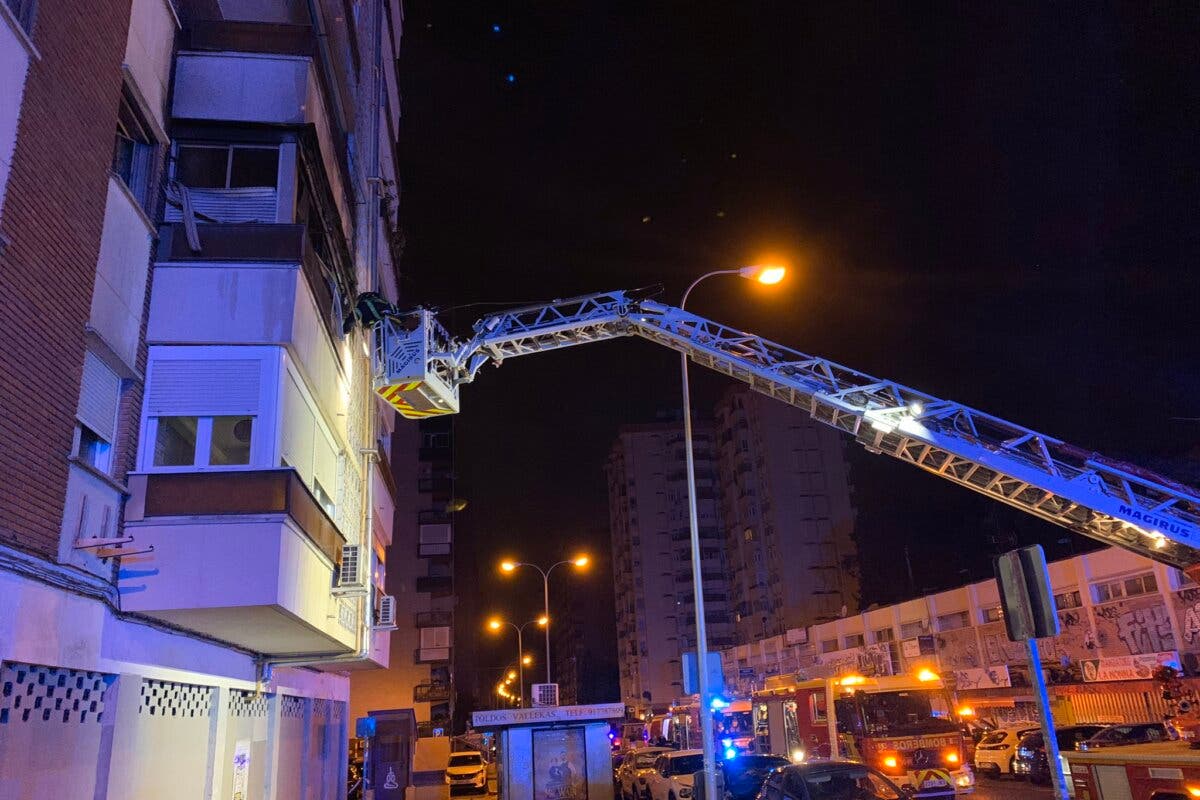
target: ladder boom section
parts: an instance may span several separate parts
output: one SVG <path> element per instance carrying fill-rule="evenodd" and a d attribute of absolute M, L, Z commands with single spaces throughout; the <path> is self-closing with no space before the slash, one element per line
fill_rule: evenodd
<path fill-rule="evenodd" d="M 631 316 L 637 334 L 687 354 L 696 363 L 738 379 L 762 393 L 808 411 L 812 418 L 851 434 L 868 450 L 888 455 L 1081 534 L 1182 567 L 1200 564 L 1200 499 L 1196 490 L 1137 468 L 1112 461 L 993 415 L 852 369 L 725 326 L 669 306 L 647 301 Z"/>
<path fill-rule="evenodd" d="M 1076 532 L 1183 568 L 1200 564 L 1200 497 L 1196 490 L 1133 466 L 1111 460 L 987 413 L 811 355 L 629 292 L 614 291 L 509 310 L 481 318 L 468 341 L 451 339 L 425 309 L 413 312 L 422 322 L 408 322 L 404 341 L 389 343 L 386 335 L 377 340 L 377 353 L 392 354 L 390 364 L 406 367 L 383 375 L 376 363 L 375 389 L 407 417 L 458 412 L 458 385 L 472 381 L 485 363 L 633 334 L 680 352 L 698 364 L 730 376 L 771 397 L 807 411 L 816 420 L 850 434 L 868 450 L 887 455 Z M 424 358 L 409 359 L 422 346 Z"/>

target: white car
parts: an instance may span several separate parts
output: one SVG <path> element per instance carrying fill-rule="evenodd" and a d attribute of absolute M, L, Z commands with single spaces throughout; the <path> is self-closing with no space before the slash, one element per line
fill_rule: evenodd
<path fill-rule="evenodd" d="M 976 771 L 992 776 L 1013 775 L 1018 743 L 1024 735 L 1039 731 L 1038 726 L 1023 726 L 998 729 L 986 734 L 976 745 L 974 758 Z"/>
<path fill-rule="evenodd" d="M 460 751 L 451 753 L 445 773 L 445 782 L 450 788 L 452 794 L 456 789 L 482 793 L 486 793 L 488 788 L 487 775 L 487 765 L 479 751 Z"/>
<path fill-rule="evenodd" d="M 658 756 L 672 749 L 665 747 L 645 747 L 627 751 L 616 774 L 617 783 L 616 788 L 617 800 L 639 800 L 645 787 L 648 775 L 653 772 Z"/>
<path fill-rule="evenodd" d="M 672 751 L 659 754 L 655 762 L 653 770 L 646 776 L 646 783 L 641 795 L 641 800 L 691 800 L 693 792 L 694 773 L 703 769 L 703 750 Z"/>

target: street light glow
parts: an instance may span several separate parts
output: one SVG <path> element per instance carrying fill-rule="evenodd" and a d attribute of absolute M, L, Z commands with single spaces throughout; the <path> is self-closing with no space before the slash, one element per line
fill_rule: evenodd
<path fill-rule="evenodd" d="M 537 625 L 544 627 L 548 624 L 549 620 L 548 616 L 542 614 L 537 620 Z"/>
<path fill-rule="evenodd" d="M 522 664 L 525 666 L 530 666 L 533 660 L 531 656 L 525 655 L 522 659 Z"/>
<path fill-rule="evenodd" d="M 494 619 L 489 620 L 487 624 L 488 628 L 493 631 L 497 631 L 500 630 L 503 624 L 502 621 L 496 618 L 492 618 Z"/>
<path fill-rule="evenodd" d="M 505 560 L 500 565 L 500 569 L 505 572 L 513 572 L 517 566 L 514 562 Z"/>
<path fill-rule="evenodd" d="M 517 677 L 517 672 L 514 670 L 510 671 L 507 676 L 510 681 L 516 679 Z"/>
<path fill-rule="evenodd" d="M 580 555 L 574 559 L 572 563 L 577 567 L 582 568 L 587 566 L 590 562 L 589 556 L 585 555 Z"/>
<path fill-rule="evenodd" d="M 753 280 L 765 285 L 774 285 L 783 280 L 787 271 L 786 267 L 779 265 L 768 264 L 766 265 L 756 265 L 743 267 L 738 270 L 738 274 L 742 277 Z"/>

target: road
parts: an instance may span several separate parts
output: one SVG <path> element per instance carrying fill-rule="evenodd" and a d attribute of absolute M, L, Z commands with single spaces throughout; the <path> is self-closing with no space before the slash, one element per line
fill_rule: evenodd
<path fill-rule="evenodd" d="M 1004 779 L 981 778 L 978 783 L 976 791 L 972 796 L 975 800 L 1051 800 L 1053 793 L 1050 787 L 1031 784 L 1029 782 Z"/>

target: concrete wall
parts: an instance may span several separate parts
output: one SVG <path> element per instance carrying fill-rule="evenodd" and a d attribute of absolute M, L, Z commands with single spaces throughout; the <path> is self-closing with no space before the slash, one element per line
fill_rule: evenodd
<path fill-rule="evenodd" d="M 0 12 L 0 74 L 5 76 L 5 90 L 0 96 L 0 214 L 2 215 L 5 195 L 15 142 L 25 81 L 31 54 L 35 52 L 28 37 L 5 6 Z M 3 232 L 2 220 L 0 216 L 0 231 Z"/>
<path fill-rule="evenodd" d="M 109 177 L 103 227 L 90 313 L 90 323 L 130 370 L 136 367 L 149 264 L 150 246 L 154 230 L 144 212 L 138 208 L 129 194 L 121 188 L 119 178 Z"/>
<path fill-rule="evenodd" d="M 166 131 L 166 104 L 175 36 L 179 23 L 169 0 L 133 0 L 125 56 L 125 67 L 135 82 L 159 131 Z"/>

